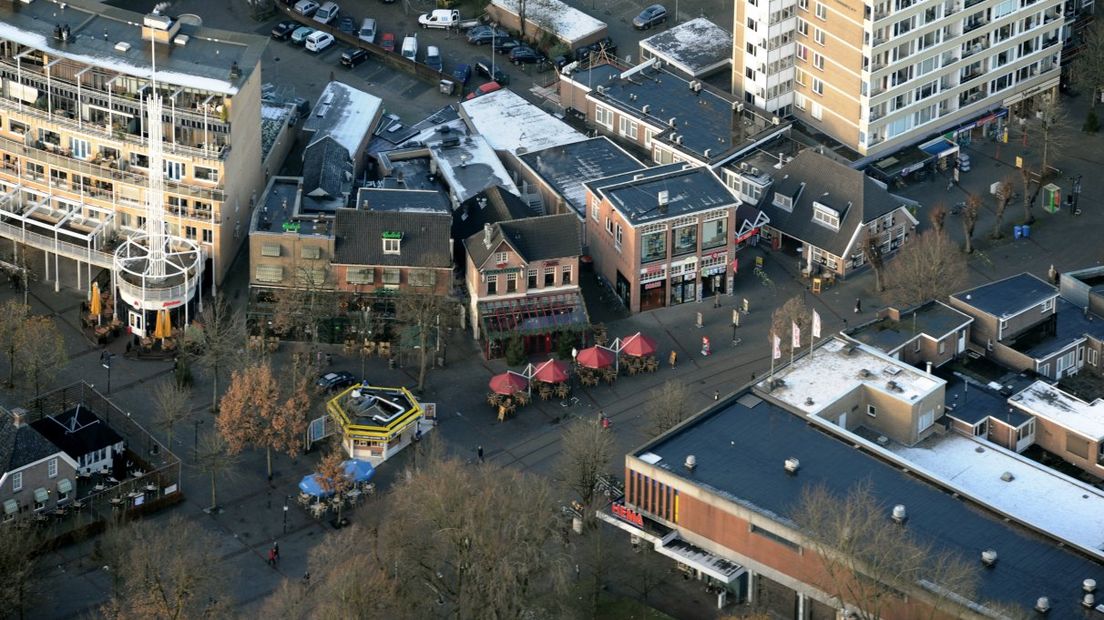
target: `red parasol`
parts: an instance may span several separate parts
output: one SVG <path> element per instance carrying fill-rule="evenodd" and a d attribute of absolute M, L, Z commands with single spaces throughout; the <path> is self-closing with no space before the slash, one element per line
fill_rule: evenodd
<path fill-rule="evenodd" d="M 569 365 L 565 362 L 550 359 L 538 366 L 534 372 L 533 377 L 536 380 L 547 383 L 561 383 L 568 380 Z"/>
<path fill-rule="evenodd" d="M 621 353 L 635 357 L 643 357 L 653 355 L 656 350 L 656 344 L 654 339 L 644 335 L 640 332 L 639 332 L 623 340 L 621 348 Z"/>
<path fill-rule="evenodd" d="M 581 366 L 594 369 L 598 369 L 608 367 L 613 365 L 615 361 L 615 356 L 613 352 L 605 347 L 595 346 L 583 350 L 579 352 L 576 358 L 577 363 Z"/>
<path fill-rule="evenodd" d="M 510 395 L 527 389 L 528 383 L 525 377 L 513 372 L 508 371 L 495 376 L 490 381 L 490 389 L 496 393 L 506 395 Z"/>

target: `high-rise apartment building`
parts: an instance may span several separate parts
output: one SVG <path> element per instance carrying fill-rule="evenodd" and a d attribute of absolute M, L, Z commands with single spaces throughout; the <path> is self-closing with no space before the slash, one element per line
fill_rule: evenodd
<path fill-rule="evenodd" d="M 113 251 L 131 237 L 144 233 L 151 204 L 163 204 L 166 235 L 199 243 L 216 284 L 222 280 L 240 243 L 247 237 L 251 204 L 264 187 L 260 124 L 260 61 L 266 38 L 210 29 L 162 14 L 141 15 L 88 0 L 38 1 L 0 4 L 0 237 L 47 252 L 45 265 L 29 265 L 41 277 L 57 281 L 60 258 L 78 261 L 78 286 L 93 275 L 93 267 L 112 269 Z M 147 119 L 150 96 L 157 94 L 162 103 L 163 168 L 162 201 L 148 201 L 151 128 Z"/>
<path fill-rule="evenodd" d="M 1059 82 L 1064 20 L 1062 0 L 738 0 L 734 20 L 733 89 L 747 101 L 781 115 L 791 114 L 865 156 L 889 152 L 931 135 L 960 126 L 974 118 L 1056 87 Z"/>

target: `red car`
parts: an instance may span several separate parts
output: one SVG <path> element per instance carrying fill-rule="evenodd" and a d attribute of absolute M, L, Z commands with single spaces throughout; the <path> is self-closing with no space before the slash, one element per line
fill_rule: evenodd
<path fill-rule="evenodd" d="M 497 82 L 492 81 L 481 85 L 465 97 L 465 100 L 470 100 L 479 96 L 500 90 L 503 87 Z"/>
<path fill-rule="evenodd" d="M 395 48 L 395 34 L 388 32 L 382 34 L 380 42 L 380 46 L 386 51 L 390 52 L 394 52 Z"/>

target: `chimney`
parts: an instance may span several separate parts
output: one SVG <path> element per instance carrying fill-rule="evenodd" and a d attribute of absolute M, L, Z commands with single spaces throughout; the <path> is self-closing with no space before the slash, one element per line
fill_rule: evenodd
<path fill-rule="evenodd" d="M 929 361 L 926 364 L 926 372 L 929 374 L 933 373 L 932 372 L 932 363 L 933 362 Z"/>
<path fill-rule="evenodd" d="M 657 194 L 657 205 L 659 213 L 667 213 L 667 208 L 669 195 L 668 190 L 660 190 Z"/>
<path fill-rule="evenodd" d="M 886 309 L 887 316 L 893 321 L 898 322 L 901 320 L 900 315 L 900 310 L 894 307 L 890 307 Z"/>
<path fill-rule="evenodd" d="M 13 426 L 16 428 L 21 428 L 27 425 L 26 424 L 27 410 L 23 408 L 12 408 L 11 413 Z"/>
<path fill-rule="evenodd" d="M 484 243 L 485 247 L 489 250 L 492 248 L 493 238 L 493 225 L 487 222 L 484 226 Z"/>

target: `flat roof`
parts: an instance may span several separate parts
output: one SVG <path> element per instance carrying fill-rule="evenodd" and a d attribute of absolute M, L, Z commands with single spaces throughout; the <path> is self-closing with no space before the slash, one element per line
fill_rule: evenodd
<path fill-rule="evenodd" d="M 461 110 L 471 128 L 486 139 L 493 149 L 518 155 L 560 145 L 586 140 L 587 136 L 508 89 L 503 89 L 460 103 Z"/>
<path fill-rule="evenodd" d="M 520 157 L 527 166 L 554 189 L 580 217 L 585 216 L 586 200 L 585 182 L 641 169 L 644 165 L 604 135 L 594 138 L 551 147 L 535 152 L 526 153 Z"/>
<path fill-rule="evenodd" d="M 259 208 L 254 209 L 250 233 L 260 233 L 283 234 L 287 232 L 294 232 L 300 235 L 314 235 L 327 236 L 332 234 L 332 217 L 316 218 L 305 216 L 301 211 L 302 206 L 300 202 L 302 198 L 300 191 L 302 181 L 300 177 L 290 177 L 274 176 L 270 180 Z M 285 225 L 299 225 L 294 231 L 290 230 L 285 231 Z"/>
<path fill-rule="evenodd" d="M 1104 400 L 1098 398 L 1089 403 L 1043 381 L 1037 381 L 1029 387 L 1012 396 L 1009 400 L 1009 404 L 1035 416 L 1052 421 L 1080 435 L 1093 440 L 1104 440 Z"/>
<path fill-rule="evenodd" d="M 701 415 L 684 426 L 645 445 L 631 455 L 637 458 L 658 458 L 657 466 L 680 478 L 771 519 L 788 524 L 804 489 L 823 488 L 841 499 L 860 481 L 868 481 L 875 497 L 886 508 L 887 518 L 891 506 L 904 503 L 909 513 L 908 529 L 936 550 L 960 553 L 969 561 L 978 558 L 982 549 L 997 549 L 1000 559 L 993 569 L 979 571 L 978 598 L 1016 604 L 1030 610 L 1039 596 L 1049 596 L 1059 617 L 1080 612 L 1081 580 L 1092 577 L 1101 582 L 1104 569 L 1098 562 L 999 517 L 990 511 L 950 494 L 955 489 L 943 489 L 824 431 L 801 417 L 745 391 L 742 395 Z M 791 456 L 801 461 L 797 475 L 788 474 L 782 464 Z M 682 466 L 687 454 L 697 457 L 693 472 Z M 1053 511 L 1052 520 L 1062 515 Z"/>
<path fill-rule="evenodd" d="M 1043 359 L 1060 351 L 1081 340 L 1088 334 L 1099 340 L 1104 340 L 1104 319 L 1083 310 L 1063 298 L 1059 297 L 1056 301 L 1056 317 L 1054 333 L 1046 335 L 1040 338 L 1018 339 L 1013 348 L 1035 359 Z"/>
<path fill-rule="evenodd" d="M 574 42 L 585 38 L 606 28 L 606 23 L 559 0 L 542 0 L 538 3 L 525 3 L 524 8 L 526 20 L 535 24 L 540 24 L 541 28 L 554 34 L 565 41 Z M 519 14 L 518 7 L 523 0 L 492 0 L 492 4 L 503 8 L 515 14 Z"/>
<path fill-rule="evenodd" d="M 1001 318 L 1007 318 L 1059 295 L 1057 288 L 1034 275 L 1025 272 L 954 294 L 952 297 L 988 314 Z"/>
<path fill-rule="evenodd" d="M 619 212 L 635 225 L 715 209 L 737 206 L 741 203 L 709 168 L 680 164 L 650 167 L 591 182 L 586 185 L 594 191 L 606 197 Z M 664 208 L 660 207 L 659 199 L 661 192 L 666 192 L 666 204 Z"/>
<path fill-rule="evenodd" d="M 816 414 L 831 406 L 849 393 L 861 386 L 876 390 L 900 401 L 914 402 L 945 385 L 945 381 L 924 372 L 865 345 L 849 343 L 841 338 L 833 337 L 816 347 L 813 353 L 803 355 L 774 373 L 773 377 L 784 381 L 783 385 L 768 390 L 766 375 L 756 386 L 798 411 L 808 414 Z M 890 382 L 896 385 L 899 391 L 890 388 Z M 809 334 L 804 334 L 804 342 L 808 342 Z M 786 334 L 779 337 L 790 337 Z"/>
<path fill-rule="evenodd" d="M 351 157 L 355 158 L 361 145 L 365 143 L 365 138 L 375 130 L 375 122 L 382 106 L 382 99 L 371 94 L 340 82 L 330 81 L 323 91 L 310 115 L 303 123 L 302 130 L 308 132 L 315 132 L 311 139 L 312 143 L 326 136 L 332 137 L 348 151 Z"/>
<path fill-rule="evenodd" d="M 732 34 L 723 28 L 703 17 L 699 17 L 675 26 L 640 41 L 640 47 L 685 73 L 695 77 L 723 67 L 731 61 L 732 51 Z"/>
<path fill-rule="evenodd" d="M 521 194 L 494 151 L 482 136 L 466 136 L 453 143 L 440 142 L 429 147 L 430 155 L 437 164 L 441 176 L 449 186 L 458 203 L 462 203 L 493 186 L 501 186 L 517 196 Z"/>
<path fill-rule="evenodd" d="M 1015 409 L 1010 414 L 1007 398 L 987 387 L 971 383 L 954 373 L 944 375 L 947 385 L 945 391 L 945 415 L 971 425 L 976 425 L 991 417 L 999 420 L 1016 429 L 1030 418 Z"/>
<path fill-rule="evenodd" d="M 938 301 L 932 301 L 912 309 L 901 311 L 899 321 L 886 316 L 848 330 L 845 334 L 856 340 L 890 354 L 922 335 L 926 335 L 935 340 L 941 339 L 966 324 L 972 322 L 973 318 Z"/>
<path fill-rule="evenodd" d="M 927 473 L 954 490 L 967 495 L 1001 513 L 1093 554 L 1099 560 L 1104 560 L 1104 492 L 1077 481 L 1057 471 L 983 440 L 977 440 L 955 433 L 932 436 L 911 448 L 890 442 L 887 450 L 900 458 L 903 463 L 921 473 Z M 1001 480 L 1004 473 L 1012 473 L 1012 481 Z M 988 544 L 999 552 L 1004 557 L 1001 548 Z"/>
<path fill-rule="evenodd" d="M 448 198 L 444 192 L 433 190 L 381 188 L 363 187 L 358 190 L 356 208 L 377 211 L 389 211 L 439 213 L 451 214 Z"/>
<path fill-rule="evenodd" d="M 142 39 L 143 15 L 90 0 L 39 0 L 31 3 L 15 2 L 0 3 L 0 39 L 12 41 L 74 61 L 149 79 L 153 74 L 150 42 Z M 190 37 L 185 45 L 156 45 L 157 82 L 228 95 L 236 94 L 257 66 L 267 44 L 268 37 L 214 29 L 182 23 L 179 32 Z M 69 25 L 71 37 L 65 43 L 54 38 L 54 25 Z M 231 67 L 235 62 L 241 72 L 238 77 L 230 77 Z M 119 43 L 130 44 L 125 53 L 114 48 Z"/>

